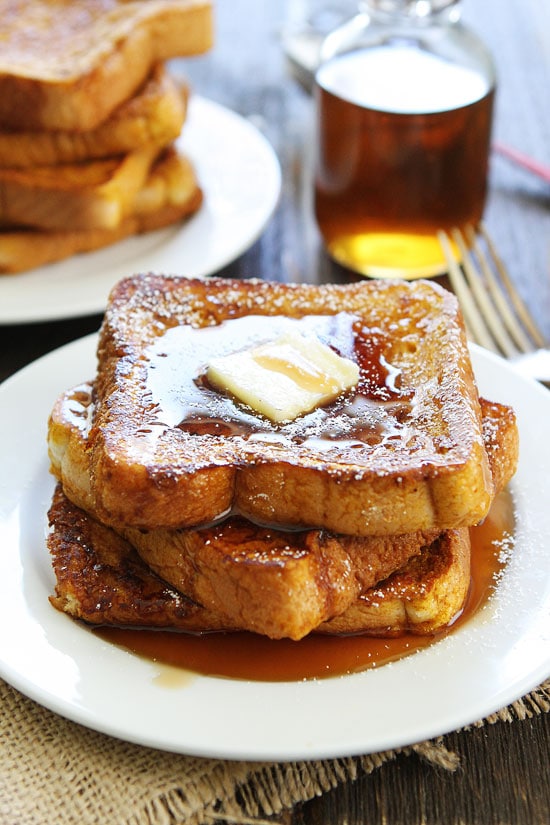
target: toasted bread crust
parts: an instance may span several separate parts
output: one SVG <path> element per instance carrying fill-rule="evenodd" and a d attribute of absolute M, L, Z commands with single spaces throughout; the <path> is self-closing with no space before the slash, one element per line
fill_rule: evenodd
<path fill-rule="evenodd" d="M 151 627 L 170 627 L 199 631 L 225 628 L 226 618 L 212 614 L 173 589 L 150 571 L 130 545 L 113 531 L 97 522 L 70 502 L 58 486 L 48 513 L 51 531 L 48 537 L 48 544 L 57 581 L 56 594 L 49 599 L 57 609 L 93 624 L 108 624 Z"/>
<path fill-rule="evenodd" d="M 408 631 L 420 635 L 432 634 L 451 624 L 461 612 L 468 594 L 470 583 L 470 554 L 471 550 L 469 529 L 464 528 L 444 533 L 422 552 L 380 584 L 364 593 L 342 614 L 319 626 L 317 632 L 327 634 L 351 634 L 359 632 L 379 636 L 398 636 Z"/>
<path fill-rule="evenodd" d="M 327 620 L 344 613 L 349 633 L 359 629 L 360 617 L 368 628 L 378 627 L 389 633 L 413 620 L 427 632 L 459 607 L 464 591 L 464 565 L 468 559 L 462 551 L 459 566 L 453 547 L 444 556 L 448 567 L 437 566 L 437 575 L 426 576 L 426 589 L 409 589 L 384 603 L 384 611 L 375 610 L 372 619 L 370 604 L 358 597 L 409 561 L 437 538 L 439 531 L 362 538 L 328 534 L 317 530 L 290 533 L 258 527 L 238 518 L 230 518 L 218 526 L 197 530 L 123 530 L 123 534 L 150 569 L 186 596 L 223 618 L 228 626 L 251 630 L 276 638 L 287 637 L 299 639 Z M 90 482 L 90 453 L 86 439 L 93 408 L 91 384 L 83 384 L 60 396 L 50 416 L 48 444 L 52 470 L 63 483 L 65 494 L 79 507 L 94 513 L 94 503 Z M 518 445 L 515 418 L 511 408 L 483 400 L 483 432 L 497 491 L 503 488 L 515 472 Z M 420 568 L 427 574 L 434 565 Z"/>
<path fill-rule="evenodd" d="M 144 185 L 160 152 L 159 146 L 149 145 L 137 149 L 125 155 L 82 163 L 37 167 L 30 169 L 0 169 L 0 226 L 5 228 L 26 226 L 40 229 L 64 231 L 68 226 L 73 230 L 116 229 L 131 210 L 137 194 Z"/>
<path fill-rule="evenodd" d="M 457 302 L 451 294 L 430 283 L 375 282 L 321 287 L 216 279 L 201 281 L 150 275 L 124 280 L 112 293 L 101 332 L 97 388 L 98 401 L 92 434 L 92 481 L 96 510 L 101 520 L 139 527 L 186 527 L 211 522 L 233 505 L 247 518 L 268 524 L 319 527 L 352 535 L 390 535 L 435 528 L 448 529 L 477 522 L 486 515 L 494 492 L 481 430 L 481 411 Z M 147 396 L 147 360 L 156 345 L 162 348 L 164 333 L 178 325 L 202 328 L 250 315 L 300 317 L 308 315 L 333 315 L 340 310 L 359 317 L 367 327 L 383 331 L 389 343 L 384 355 L 402 372 L 404 386 L 414 389 L 414 399 L 407 412 L 406 427 L 416 443 L 412 450 L 410 438 L 395 440 L 390 450 L 365 443 L 363 449 L 339 455 L 295 446 L 286 450 L 277 445 L 248 443 L 246 439 L 219 437 L 199 438 L 176 427 L 158 428 L 158 401 Z"/>
<path fill-rule="evenodd" d="M 361 594 L 419 553 L 435 538 L 437 530 L 391 537 L 351 537 L 310 530 L 293 533 L 257 527 L 244 519 L 232 518 L 217 527 L 200 530 L 158 530 L 145 534 L 138 530 L 125 530 L 124 535 L 150 569 L 193 600 L 225 617 L 229 624 L 274 638 L 301 639 L 324 621 L 345 611 Z"/>
<path fill-rule="evenodd" d="M 519 432 L 515 412 L 510 406 L 480 398 L 480 405 L 482 413 L 482 428 L 485 447 L 488 455 L 494 485 L 496 493 L 503 490 L 515 474 L 519 458 Z"/>
<path fill-rule="evenodd" d="M 163 64 L 157 64 L 141 90 L 132 98 L 124 102 L 98 128 L 84 132 L 71 132 L 55 130 L 26 132 L 6 131 L 0 133 L 0 167 L 11 168 L 23 168 L 60 165 L 125 154 L 145 145 L 166 146 L 180 134 L 186 115 L 188 96 L 188 88 L 172 79 Z"/>
<path fill-rule="evenodd" d="M 116 0 L 80 0 L 76 3 L 47 0 L 3 0 L 0 4 L 0 39 L 3 45 L 0 60 L 0 123 L 4 129 L 39 130 L 43 129 L 89 131 L 107 119 L 117 106 L 132 96 L 145 80 L 155 63 L 174 57 L 198 54 L 210 48 L 212 41 L 212 10 L 210 0 L 133 0 L 127 3 Z"/>
<path fill-rule="evenodd" d="M 143 186 L 136 194 L 129 214 L 124 217 L 115 229 L 100 228 L 48 231 L 29 228 L 0 232 L 0 274 L 12 274 L 31 269 L 66 258 L 74 254 L 93 251 L 105 247 L 125 238 L 169 226 L 187 218 L 196 212 L 202 204 L 203 196 L 191 163 L 173 148 L 169 148 L 156 162 Z"/>
<path fill-rule="evenodd" d="M 93 625 L 148 627 L 163 627 L 198 632 L 247 629 L 246 621 L 201 606 L 183 596 L 160 579 L 143 563 L 130 544 L 109 528 L 96 521 L 69 501 L 58 485 L 49 513 L 51 529 L 48 539 L 56 580 L 55 595 L 49 600 L 57 609 Z M 406 632 L 424 634 L 439 631 L 460 612 L 468 591 L 470 548 L 467 529 L 446 533 L 387 580 L 366 591 L 338 617 L 319 626 L 313 632 L 330 633 L 361 633 L 377 635 L 396 635 Z"/>

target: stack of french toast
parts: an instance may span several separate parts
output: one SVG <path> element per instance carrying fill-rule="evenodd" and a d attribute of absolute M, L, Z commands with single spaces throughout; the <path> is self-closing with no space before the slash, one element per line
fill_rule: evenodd
<path fill-rule="evenodd" d="M 518 433 L 513 409 L 479 397 L 457 300 L 451 293 L 430 282 L 373 281 L 346 285 L 288 285 L 259 280 L 189 279 L 149 274 L 126 278 L 112 290 L 100 332 L 96 374 L 59 396 L 49 419 L 48 444 L 51 468 L 58 481 L 49 514 L 49 547 L 56 579 L 53 606 L 92 625 L 170 628 L 193 632 L 246 630 L 272 638 L 301 639 L 311 633 L 434 634 L 451 625 L 464 608 L 471 579 L 470 528 L 485 519 L 494 501 L 514 475 L 518 456 Z"/>
<path fill-rule="evenodd" d="M 66 0 L 0 0 L 0 273 L 15 273 L 108 245 L 126 237 L 170 225 L 195 213 L 203 197 L 194 169 L 176 143 L 186 119 L 188 89 L 169 75 L 167 60 L 205 52 L 212 44 L 212 10 L 210 0 L 83 0 L 77 3 Z"/>

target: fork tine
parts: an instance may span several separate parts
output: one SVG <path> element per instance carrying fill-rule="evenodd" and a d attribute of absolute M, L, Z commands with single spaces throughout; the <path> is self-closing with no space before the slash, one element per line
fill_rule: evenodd
<path fill-rule="evenodd" d="M 520 351 L 527 352 L 533 349 L 533 345 L 513 313 L 493 270 L 490 266 L 472 227 L 468 225 L 465 229 L 470 246 L 474 249 L 485 280 L 486 285 L 497 310 L 511 337 Z M 495 251 L 486 231 L 483 236 L 489 248 L 495 267 L 497 263 L 492 255 Z M 505 272 L 507 278 L 510 279 L 502 263 L 500 269 Z M 503 351 L 510 357 L 517 353 L 512 352 Z M 513 349 L 515 346 L 510 342 Z"/>
<path fill-rule="evenodd" d="M 476 255 L 481 272 L 479 272 L 462 234 L 458 229 L 454 229 L 452 235 L 460 251 L 465 275 L 489 332 L 501 352 L 509 358 L 519 355 L 518 350 L 508 333 L 506 328 L 503 324 L 503 320 L 496 311 L 488 292 L 483 277 L 487 280 L 491 279 L 492 273 L 473 232 L 470 239 L 472 248 Z M 529 344 L 527 340 L 527 348 Z"/>
<path fill-rule="evenodd" d="M 469 225 L 464 228 L 464 236 L 458 228 L 453 229 L 449 237 L 442 231 L 437 233 L 448 264 L 449 279 L 461 305 L 470 337 L 483 346 L 511 358 L 546 346 L 544 337 L 537 328 L 513 284 L 502 261 L 497 252 L 485 227 L 480 224 L 479 233 L 489 253 L 485 252 L 473 227 Z M 451 240 L 459 253 L 458 261 L 452 251 Z"/>
<path fill-rule="evenodd" d="M 515 287 L 490 237 L 484 224 L 480 223 L 479 230 L 486 243 L 499 276 L 506 289 L 512 303 L 518 315 L 528 332 L 536 346 L 542 348 L 546 347 L 547 343 L 544 337 L 534 322 L 530 314 Z M 513 336 L 518 330 L 520 337 L 523 337 L 523 331 L 517 322 L 514 315 L 510 312 L 511 322 L 509 329 Z M 471 227 L 470 232 L 475 236 Z M 534 348 L 529 345 L 529 349 Z M 497 291 L 500 293 L 497 285 Z M 521 346 L 520 342 L 517 343 Z"/>
<path fill-rule="evenodd" d="M 438 231 L 438 237 L 447 263 L 449 279 L 462 309 L 469 337 L 486 348 L 495 352 L 498 350 L 473 299 L 461 269 L 452 251 L 449 237 L 444 231 Z"/>

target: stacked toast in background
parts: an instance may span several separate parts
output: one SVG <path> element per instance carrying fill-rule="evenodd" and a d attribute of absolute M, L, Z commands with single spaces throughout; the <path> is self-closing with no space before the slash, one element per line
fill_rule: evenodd
<path fill-rule="evenodd" d="M 50 416 L 48 438 L 51 468 L 59 483 L 51 506 L 49 544 L 56 578 L 55 607 L 92 624 L 169 627 L 192 631 L 247 630 L 274 638 L 300 639 L 310 633 L 432 634 L 452 623 L 464 607 L 470 583 L 470 527 L 485 519 L 495 497 L 515 474 L 519 436 L 511 408 L 479 399 L 457 302 L 451 294 L 428 282 L 364 282 L 347 286 L 281 285 L 264 281 L 190 280 L 149 274 L 125 279 L 111 293 L 100 336 L 96 376 L 61 395 Z M 322 387 L 321 400 L 310 399 Z"/>
<path fill-rule="evenodd" d="M 0 2 L 0 211 L 0 273 L 14 273 L 114 243 L 122 238 L 173 224 L 198 210 L 203 196 L 191 163 L 175 144 L 186 119 L 188 90 L 171 77 L 165 64 L 170 58 L 190 56 L 206 51 L 212 44 L 212 9 L 209 0 L 88 0 L 77 3 L 54 0 Z"/>

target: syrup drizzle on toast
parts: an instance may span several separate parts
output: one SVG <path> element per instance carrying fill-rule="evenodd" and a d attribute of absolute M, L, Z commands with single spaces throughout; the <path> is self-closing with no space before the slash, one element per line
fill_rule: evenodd
<path fill-rule="evenodd" d="M 334 315 L 321 315 L 292 319 L 282 316 L 265 317 L 254 315 L 226 321 L 219 325 L 197 329 L 187 326 L 178 326 L 167 331 L 147 353 L 149 364 L 147 387 L 152 406 L 157 411 L 159 427 L 176 427 L 189 434 L 240 438 L 250 443 L 259 442 L 302 447 L 316 452 L 357 450 L 367 445 L 371 447 L 402 439 L 411 408 L 413 392 L 404 385 L 401 369 L 390 362 L 390 338 L 380 330 L 367 328 L 351 314 L 343 312 Z M 274 424 L 243 404 L 211 387 L 205 376 L 205 367 L 212 354 L 223 355 L 258 344 L 275 337 L 289 327 L 299 328 L 301 332 L 312 333 L 342 356 L 356 359 L 361 370 L 359 383 L 353 391 L 286 424 Z"/>
<path fill-rule="evenodd" d="M 155 662 L 210 676 L 261 681 L 288 681 L 339 676 L 378 667 L 414 653 L 433 644 L 463 626 L 488 600 L 505 565 L 503 549 L 513 532 L 514 523 L 513 504 L 509 491 L 505 491 L 496 498 L 489 515 L 482 524 L 472 529 L 471 586 L 467 601 L 461 612 L 449 626 L 437 634 L 425 636 L 406 634 L 394 638 L 374 637 L 365 635 L 343 636 L 323 636 L 312 634 L 297 642 L 285 639 L 275 641 L 252 633 L 214 633 L 195 635 L 180 632 L 113 628 L 102 628 L 92 631 L 105 639 Z"/>

